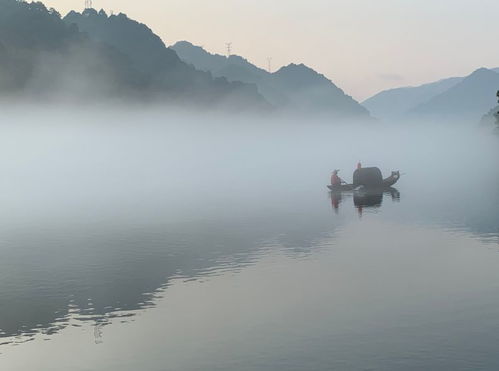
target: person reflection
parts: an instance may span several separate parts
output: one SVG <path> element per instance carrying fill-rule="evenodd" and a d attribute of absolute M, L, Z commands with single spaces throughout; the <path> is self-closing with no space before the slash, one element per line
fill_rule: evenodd
<path fill-rule="evenodd" d="M 360 206 L 356 206 L 357 208 L 359 218 L 362 218 L 363 212 L 363 206 L 359 205 Z"/>
<path fill-rule="evenodd" d="M 342 193 L 340 192 L 331 192 L 331 201 L 332 207 L 336 215 L 339 211 L 339 207 L 342 200 Z"/>

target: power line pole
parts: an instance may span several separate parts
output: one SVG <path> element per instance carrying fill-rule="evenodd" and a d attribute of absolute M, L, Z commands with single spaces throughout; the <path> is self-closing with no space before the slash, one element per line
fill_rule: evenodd
<path fill-rule="evenodd" d="M 230 57 L 232 54 L 232 42 L 228 42 L 227 44 L 226 42 L 227 53 L 227 57 Z"/>
<path fill-rule="evenodd" d="M 272 73 L 272 57 L 268 57 L 267 59 L 268 65 L 268 72 L 271 73 Z"/>
<path fill-rule="evenodd" d="M 85 0 L 85 9 L 91 9 L 93 7 L 92 0 Z"/>

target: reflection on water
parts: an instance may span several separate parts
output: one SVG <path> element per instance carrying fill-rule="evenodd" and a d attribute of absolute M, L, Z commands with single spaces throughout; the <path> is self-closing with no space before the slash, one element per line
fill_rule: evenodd
<path fill-rule="evenodd" d="M 7 338 L 4 343 L 23 342 L 37 334 L 48 336 L 54 334 L 68 326 L 79 326 L 78 322 L 92 322 L 99 328 L 117 317 L 128 321 L 135 312 L 153 306 L 158 297 L 157 292 L 168 288 L 170 280 L 180 278 L 188 280 L 239 270 L 255 261 L 264 252 L 267 244 L 277 243 L 294 255 L 308 254 L 316 245 L 316 241 L 331 232 L 326 218 L 303 219 L 299 216 L 285 214 L 243 218 L 238 220 L 226 220 L 142 227 L 105 228 L 94 226 L 89 230 L 83 226 L 71 229 L 37 231 L 32 229 L 29 236 L 16 234 L 4 235 L 11 245 L 4 252 L 1 288 L 3 292 L 3 299 L 0 308 L 1 337 Z"/>
<path fill-rule="evenodd" d="M 499 340 L 498 301 L 498 252 L 465 234 L 453 234 L 434 229 L 399 225 L 373 218 L 355 221 L 342 229 L 334 241 L 326 238 L 315 243 L 321 248 L 315 253 L 297 258 L 273 244 L 258 260 L 235 273 L 229 271 L 196 280 L 174 279 L 155 302 L 156 306 L 140 313 L 133 322 L 121 324 L 116 321 L 102 329 L 101 343 L 95 346 L 95 327 L 84 323 L 80 328 L 69 326 L 48 342 L 34 341 L 5 351 L 2 360 L 15 369 L 87 370 L 131 370 L 146 369 L 199 370 L 328 370 L 334 369 L 439 370 L 496 369 L 499 363 L 495 346 Z M 71 354 L 70 349 L 78 349 L 78 358 Z"/>
<path fill-rule="evenodd" d="M 359 216 L 362 216 L 364 209 L 376 209 L 382 206 L 384 195 L 390 195 L 392 202 L 400 202 L 400 192 L 395 188 L 389 187 L 385 189 L 377 190 L 360 189 L 346 192 L 334 191 L 329 192 L 332 207 L 335 213 L 338 214 L 340 209 L 340 205 L 344 199 L 353 199 L 353 204 L 357 209 Z"/>

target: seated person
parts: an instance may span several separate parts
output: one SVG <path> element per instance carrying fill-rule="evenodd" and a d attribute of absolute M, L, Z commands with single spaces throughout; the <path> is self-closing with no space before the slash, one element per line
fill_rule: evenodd
<path fill-rule="evenodd" d="M 338 175 L 339 170 L 334 170 L 334 171 L 331 177 L 331 185 L 333 186 L 337 186 L 343 184 L 341 183 L 345 183 Z"/>

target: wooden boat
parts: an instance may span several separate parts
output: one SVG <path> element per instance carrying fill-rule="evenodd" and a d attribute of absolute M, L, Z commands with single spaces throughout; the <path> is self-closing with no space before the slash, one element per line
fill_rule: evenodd
<path fill-rule="evenodd" d="M 378 168 L 365 168 L 366 171 L 374 172 L 370 169 L 376 169 L 375 176 L 380 178 L 376 181 L 370 182 L 361 182 L 361 184 L 352 184 L 330 185 L 326 186 L 332 191 L 335 192 L 352 191 L 357 189 L 372 190 L 382 190 L 387 189 L 391 187 L 399 181 L 400 177 L 400 171 L 392 171 L 391 176 L 385 179 L 381 179 L 380 172 Z M 358 174 L 360 170 L 356 170 L 356 173 L 354 173 L 354 181 L 359 178 Z M 361 172 L 365 169 L 361 169 L 360 172 Z"/>

